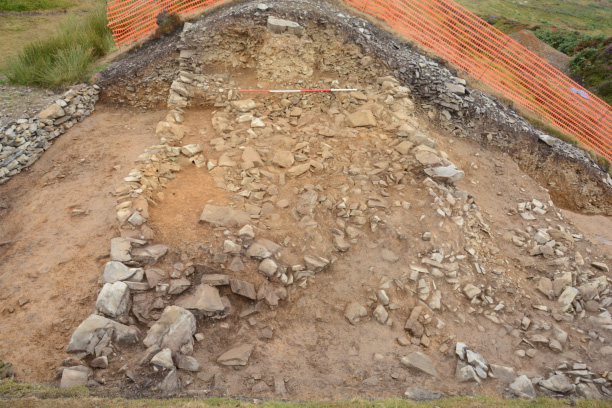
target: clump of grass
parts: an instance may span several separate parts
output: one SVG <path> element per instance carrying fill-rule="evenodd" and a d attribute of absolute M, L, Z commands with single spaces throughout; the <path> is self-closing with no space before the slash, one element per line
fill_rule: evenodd
<path fill-rule="evenodd" d="M 75 5 L 74 0 L 0 0 L 0 10 L 5 11 L 11 11 L 18 12 L 42 10 L 59 9 L 67 8 Z"/>
<path fill-rule="evenodd" d="M 574 146 L 578 146 L 579 142 L 572 136 L 553 127 L 545 122 L 530 116 L 524 116 L 529 122 L 537 128 L 548 134 L 561 140 Z"/>
<path fill-rule="evenodd" d="M 160 38 L 164 36 L 172 34 L 176 29 L 182 25 L 180 18 L 177 13 L 169 13 L 162 11 L 157 17 L 157 28 L 154 34 L 154 38 Z"/>
<path fill-rule="evenodd" d="M 21 398 L 28 397 L 51 398 L 82 398 L 91 395 L 86 387 L 75 387 L 66 389 L 62 389 L 42 384 L 29 384 L 16 382 L 12 379 L 8 379 L 0 381 L 0 396 L 3 398 Z"/>
<path fill-rule="evenodd" d="M 2 72 L 12 84 L 30 85 L 53 88 L 78 81 L 87 70 L 89 65 L 95 60 L 107 54 L 114 46 L 111 34 L 107 24 L 105 5 L 101 4 L 99 8 L 82 19 L 72 19 L 61 25 L 55 35 L 49 38 L 37 41 L 25 46 L 16 56 L 9 59 Z"/>

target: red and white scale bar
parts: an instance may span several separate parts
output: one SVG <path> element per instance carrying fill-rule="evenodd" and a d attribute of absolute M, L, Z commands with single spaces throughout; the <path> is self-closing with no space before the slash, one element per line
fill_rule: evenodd
<path fill-rule="evenodd" d="M 343 92 L 358 91 L 358 89 L 313 89 L 311 90 L 239 90 L 239 92 L 244 93 L 297 93 L 318 92 Z"/>

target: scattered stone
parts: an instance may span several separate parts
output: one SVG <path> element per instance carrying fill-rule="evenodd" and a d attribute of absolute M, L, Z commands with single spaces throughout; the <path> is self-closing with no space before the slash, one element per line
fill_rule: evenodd
<path fill-rule="evenodd" d="M 135 273 L 137 269 L 131 269 L 122 263 L 114 261 L 111 261 L 106 264 L 102 279 L 102 283 L 113 283 L 119 281 L 124 281 L 130 279 Z"/>
<path fill-rule="evenodd" d="M 297 177 L 309 171 L 311 166 L 310 163 L 306 163 L 298 165 L 297 165 L 290 168 L 287 172 L 288 175 L 292 177 Z"/>
<path fill-rule="evenodd" d="M 402 358 L 401 363 L 409 368 L 419 372 L 425 373 L 429 375 L 434 377 L 438 377 L 438 374 L 429 357 L 424 354 L 420 352 L 413 352 L 407 356 Z"/>
<path fill-rule="evenodd" d="M 477 296 L 481 294 L 481 290 L 475 286 L 471 284 L 467 284 L 463 289 L 465 295 L 471 300 Z"/>
<path fill-rule="evenodd" d="M 606 264 L 599 262 L 592 262 L 591 265 L 592 266 L 595 268 L 607 273 L 609 272 L 609 268 Z"/>
<path fill-rule="evenodd" d="M 230 282 L 231 289 L 233 293 L 246 297 L 253 300 L 257 300 L 257 294 L 255 288 L 251 283 L 244 281 L 235 279 L 231 279 Z"/>
<path fill-rule="evenodd" d="M 176 369 L 172 369 L 166 376 L 159 386 L 159 389 L 166 394 L 171 395 L 175 393 L 180 389 L 181 385 L 179 377 L 177 373 Z"/>
<path fill-rule="evenodd" d="M 378 305 L 376 309 L 374 310 L 373 315 L 379 323 L 384 324 L 387 322 L 388 317 L 388 313 L 383 305 Z"/>
<path fill-rule="evenodd" d="M 294 154 L 288 151 L 276 151 L 274 154 L 272 161 L 274 164 L 282 168 L 290 168 L 294 163 Z"/>
<path fill-rule="evenodd" d="M 96 308 L 102 313 L 108 316 L 117 317 L 124 314 L 129 310 L 131 303 L 130 291 L 128 287 L 124 282 L 117 281 L 114 283 L 106 283 L 103 287 L 98 296 L 96 303 Z"/>
<path fill-rule="evenodd" d="M 503 384 L 510 384 L 516 379 L 517 375 L 515 371 L 512 367 L 501 366 L 501 365 L 490 364 L 491 374 L 492 377 L 495 378 Z"/>
<path fill-rule="evenodd" d="M 374 116 L 371 111 L 367 110 L 361 110 L 351 114 L 346 117 L 346 124 L 350 127 L 361 127 L 376 126 L 377 124 L 376 120 Z"/>
<path fill-rule="evenodd" d="M 512 393 L 518 398 L 533 399 L 536 397 L 536 392 L 531 382 L 527 376 L 523 375 L 516 378 L 509 386 Z"/>
<path fill-rule="evenodd" d="M 567 377 L 563 374 L 554 375 L 547 379 L 539 382 L 539 386 L 553 392 L 564 393 L 569 393 L 575 391 L 575 385 L 571 383 Z"/>
<path fill-rule="evenodd" d="M 317 256 L 305 255 L 304 257 L 304 261 L 308 270 L 310 270 L 316 273 L 320 272 L 326 268 L 330 263 L 330 261 L 322 257 Z"/>
<path fill-rule="evenodd" d="M 196 320 L 192 313 L 178 306 L 167 306 L 161 316 L 158 320 L 149 330 L 146 337 L 142 343 L 147 347 L 156 346 L 160 349 L 169 348 L 174 356 L 178 353 L 185 355 L 190 355 L 193 351 L 193 336 L 196 330 Z"/>
<path fill-rule="evenodd" d="M 557 300 L 560 306 L 560 310 L 564 312 L 572 308 L 572 303 L 576 297 L 578 293 L 577 289 L 573 287 L 566 287 L 566 288 L 561 295 Z"/>
<path fill-rule="evenodd" d="M 165 369 L 174 369 L 174 363 L 172 357 L 172 352 L 169 348 L 165 348 L 158 353 L 151 359 L 150 364 L 156 365 Z"/>
<path fill-rule="evenodd" d="M 69 368 L 65 368 L 62 373 L 62 376 L 60 386 L 61 389 L 65 389 L 73 387 L 82 386 L 86 386 L 88 379 L 88 373 Z"/>
<path fill-rule="evenodd" d="M 227 366 L 246 366 L 254 347 L 253 345 L 247 344 L 231 349 L 223 354 L 216 360 L 219 364 Z"/>
<path fill-rule="evenodd" d="M 249 223 L 250 219 L 249 215 L 243 211 L 233 209 L 228 207 L 224 207 L 207 204 L 204 209 L 200 217 L 200 222 L 206 222 L 217 226 L 221 226 L 230 228 L 241 227 Z"/>
<path fill-rule="evenodd" d="M 273 17 L 269 16 L 267 20 L 267 28 L 274 33 L 281 34 L 285 32 L 289 32 L 289 33 L 300 37 L 303 33 L 303 28 L 298 24 L 294 22 Z"/>
<path fill-rule="evenodd" d="M 424 331 L 424 327 L 418 320 L 423 310 L 423 306 L 416 306 L 412 311 L 406 323 L 404 328 L 414 337 L 419 338 L 423 335 Z"/>
<path fill-rule="evenodd" d="M 455 372 L 455 379 L 459 382 L 475 382 L 480 383 L 481 381 L 474 368 L 470 365 L 466 364 L 459 360 Z"/>
<path fill-rule="evenodd" d="M 132 259 L 137 262 L 144 264 L 154 264 L 162 257 L 167 253 L 168 247 L 164 245 L 158 244 L 156 245 L 151 245 L 146 247 L 133 249 L 131 252 Z"/>
<path fill-rule="evenodd" d="M 444 394 L 436 391 L 432 391 L 427 389 L 423 389 L 414 387 L 408 387 L 405 392 L 404 395 L 406 399 L 419 402 L 426 401 L 432 401 L 440 399 L 444 397 Z"/>
<path fill-rule="evenodd" d="M 109 363 L 108 362 L 108 357 L 106 356 L 101 356 L 94 359 L 90 362 L 90 366 L 93 368 L 105 369 L 108 368 Z"/>
<path fill-rule="evenodd" d="M 446 183 L 454 186 L 458 184 L 461 180 L 463 178 L 464 172 L 452 167 L 431 167 L 424 170 L 426 174 L 435 180 L 440 180 Z"/>
<path fill-rule="evenodd" d="M 174 279 L 170 280 L 169 286 L 168 289 L 168 294 L 171 295 L 178 295 L 182 293 L 186 290 L 191 286 L 191 282 L 188 279 L 184 278 L 179 278 L 181 279 Z"/>
<path fill-rule="evenodd" d="M 215 287 L 200 283 L 192 293 L 182 295 L 176 300 L 175 304 L 183 309 L 195 310 L 204 316 L 210 317 L 221 314 L 225 310 L 225 306 L 219 294 L 219 290 Z"/>
<path fill-rule="evenodd" d="M 252 110 L 256 107 L 256 105 L 255 101 L 248 99 L 250 100 L 239 100 L 233 101 L 230 103 L 232 107 L 240 112 L 244 112 L 242 113 L 248 112 Z"/>
<path fill-rule="evenodd" d="M 366 308 L 362 306 L 358 303 L 354 301 L 350 303 L 345 307 L 344 315 L 351 324 L 354 325 L 360 321 L 360 318 L 367 316 L 367 312 Z"/>
<path fill-rule="evenodd" d="M 105 336 L 111 337 L 113 342 L 119 345 L 124 344 L 128 345 L 138 342 L 139 331 L 135 328 L 126 326 L 99 315 L 91 315 L 77 327 L 71 338 L 66 351 L 74 353 L 77 352 L 84 352 L 88 354 L 94 354 L 96 347 Z"/>
<path fill-rule="evenodd" d="M 272 259 L 268 258 L 262 261 L 259 266 L 258 269 L 263 275 L 269 278 L 273 277 L 276 273 L 278 269 L 278 265 Z"/>
<path fill-rule="evenodd" d="M 177 363 L 177 367 L 180 369 L 192 372 L 197 372 L 199 369 L 199 363 L 194 357 L 190 356 L 179 355 L 176 359 Z"/>

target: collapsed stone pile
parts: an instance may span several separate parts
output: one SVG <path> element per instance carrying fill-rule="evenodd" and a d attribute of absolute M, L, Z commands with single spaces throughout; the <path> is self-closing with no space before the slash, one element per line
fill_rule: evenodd
<path fill-rule="evenodd" d="M 82 121 L 93 112 L 100 88 L 96 85 L 90 86 L 82 84 L 67 91 L 64 95 L 33 118 L 23 117 L 12 123 L 8 123 L 4 128 L 0 129 L 0 185 L 6 183 L 9 179 L 34 163 L 51 145 L 51 141 L 76 124 Z"/>

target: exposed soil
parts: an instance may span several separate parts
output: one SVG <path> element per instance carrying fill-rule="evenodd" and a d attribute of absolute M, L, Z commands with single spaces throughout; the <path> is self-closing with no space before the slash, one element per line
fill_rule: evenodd
<path fill-rule="evenodd" d="M 0 355 L 3 361 L 12 361 L 18 378 L 28 381 L 48 381 L 52 379 L 57 366 L 65 354 L 66 340 L 79 323 L 91 312 L 98 286 L 99 271 L 107 259 L 109 250 L 108 241 L 114 236 L 115 200 L 111 193 L 121 182 L 126 171 L 143 149 L 155 142 L 154 127 L 165 112 L 140 112 L 127 109 L 119 110 L 98 104 L 97 110 L 91 117 L 62 136 L 31 168 L 0 188 L 0 239 L 4 244 L 0 249 L 0 289 L 2 305 L 0 324 Z M 84 211 L 84 215 L 71 215 L 74 209 Z"/>
<path fill-rule="evenodd" d="M 570 75 L 569 68 L 569 63 L 571 57 L 557 50 L 536 37 L 536 36 L 532 31 L 526 30 L 522 30 L 509 36 L 541 58 L 548 62 L 554 67 L 566 75 Z"/>
<path fill-rule="evenodd" d="M 180 70 L 202 79 L 182 82 L 194 89 L 184 113 L 185 136 L 175 145 L 202 144 L 206 166 L 196 167 L 183 155 L 177 160 L 181 167 L 149 203 L 147 227 L 153 229 L 153 242 L 167 245 L 171 250 L 154 266 L 198 285 L 205 273 L 228 273 L 264 292 L 271 286 L 281 295 L 278 307 L 264 300 L 252 301 L 235 294 L 225 285 L 220 287 L 221 295 L 230 298 L 233 310 L 225 320 L 197 318 L 197 331 L 204 335 L 192 354 L 201 365 L 198 374 L 179 370 L 183 391 L 191 394 L 268 397 L 311 400 L 401 396 L 408 385 L 433 389 L 450 394 L 501 394 L 505 385 L 490 379 L 485 384 L 455 382 L 455 342 L 464 342 L 493 363 L 514 367 L 519 374 L 543 378 L 563 362 L 585 362 L 596 375 L 610 369 L 609 362 L 598 354 L 602 344 L 610 343 L 609 333 L 586 320 L 595 313 L 558 314 L 558 302 L 537 291 L 534 279 L 553 276 L 561 267 L 574 271 L 578 279 L 611 275 L 589 268 L 593 260 L 611 265 L 612 221 L 607 215 L 594 218 L 562 211 L 552 202 L 548 190 L 529 175 L 507 154 L 467 138 L 459 138 L 440 125 L 437 114 L 413 103 L 414 95 L 386 76 L 393 74 L 383 59 L 373 58 L 333 24 L 304 21 L 305 35 L 274 34 L 247 18 L 195 34 L 180 47 L 197 51 L 189 62 L 178 58 L 175 39 L 162 40 L 164 50 L 151 54 L 149 67 L 137 66 L 138 77 L 107 80 L 106 100 L 88 120 L 63 135 L 35 165 L 0 188 L 0 241 L 12 241 L 0 247 L 0 291 L 3 307 L 0 325 L 0 360 L 12 362 L 21 381 L 50 381 L 65 355 L 64 350 L 73 331 L 94 309 L 101 273 L 108 258 L 110 238 L 139 234 L 136 228 L 117 229 L 114 194 L 145 148 L 161 143 L 154 130 L 168 110 L 137 110 L 131 106 L 152 108 L 164 102 Z M 206 203 L 248 210 L 256 235 L 282 245 L 278 261 L 287 268 L 303 263 L 304 255 L 319 255 L 333 261 L 323 272 L 287 285 L 265 277 L 257 270 L 260 261 L 239 254 L 245 270 L 230 273 L 224 240 L 238 241 L 236 228 L 219 228 L 197 221 Z M 129 349 L 114 348 L 108 369 L 96 370 L 94 387 L 102 393 L 117 389 L 126 396 L 164 395 L 155 389 L 167 373 L 139 363 L 145 348 L 140 343 Z M 411 123 L 435 142 L 435 153 L 465 173 L 458 187 L 430 184 L 414 153 L 398 153 L 397 123 Z M 330 87 L 358 87 L 362 92 L 350 94 L 257 95 L 249 114 L 265 123 L 260 127 L 229 106 L 228 89 Z M 527 244 L 539 230 L 562 226 L 574 235 L 574 244 L 557 243 L 552 257 L 531 256 Z M 561 354 L 539 344 L 533 357 L 519 357 L 515 351 L 531 348 L 517 339 L 531 339 L 534 334 L 549 336 L 551 324 L 557 324 L 570 334 Z M 438 370 L 439 379 L 408 370 L 399 359 L 417 350 L 429 356 Z M 242 344 L 253 344 L 254 351 L 245 367 L 225 367 L 215 362 L 224 351 Z M 304 173 L 293 178 L 271 161 L 276 151 L 290 150 L 297 163 L 312 163 Z M 417 305 L 425 305 L 425 335 L 408 335 L 403 325 Z M 377 125 L 355 128 L 347 125 L 346 116 L 365 107 L 376 112 Z M 379 289 L 387 290 L 391 323 L 381 324 L 373 315 Z M 353 300 L 365 306 L 368 314 L 353 326 L 344 316 L 345 305 Z M 529 222 L 518 215 L 518 205 L 536 200 L 547 210 Z M 476 284 L 484 293 L 471 303 L 463 294 L 465 284 Z M 143 292 L 167 306 L 177 299 L 156 289 Z M 241 156 L 246 146 L 256 150 L 262 163 L 245 163 Z M 145 333 L 156 319 L 137 320 L 131 313 L 128 321 Z M 337 252 L 333 236 L 340 234 L 351 243 L 348 252 Z M 295 212 L 309 191 L 317 195 L 305 212 Z M 442 295 L 440 307 L 429 306 L 433 300 L 420 284 Z M 185 262 L 199 266 L 193 276 L 183 275 Z M 281 378 L 288 392 L 279 396 L 273 384 Z M 584 267 L 577 267 L 577 251 L 584 256 Z M 531 320 L 531 328 L 520 329 L 525 316 Z M 428 269 L 413 278 L 414 266 Z M 514 234 L 529 237 L 519 246 Z M 399 337 L 413 342 L 400 346 Z M 231 128 L 219 129 L 224 119 Z M 133 381 L 125 380 L 127 366 Z M 551 261 L 566 259 L 565 266 Z"/>

